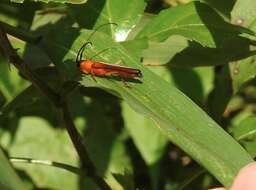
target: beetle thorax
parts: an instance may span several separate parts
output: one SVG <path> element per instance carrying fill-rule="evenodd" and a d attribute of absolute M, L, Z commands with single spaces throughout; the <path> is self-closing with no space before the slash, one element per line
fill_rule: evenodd
<path fill-rule="evenodd" d="M 92 66 L 94 62 L 90 60 L 84 60 L 80 62 L 80 70 L 85 73 L 87 74 L 91 73 Z"/>

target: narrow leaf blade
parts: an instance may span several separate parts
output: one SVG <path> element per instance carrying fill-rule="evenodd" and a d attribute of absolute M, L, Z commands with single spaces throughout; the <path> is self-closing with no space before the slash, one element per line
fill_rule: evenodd
<path fill-rule="evenodd" d="M 219 126 L 211 118 L 186 96 L 178 90 L 152 72 L 144 66 L 137 62 L 137 58 L 130 54 L 119 44 L 114 42 L 108 37 L 101 33 L 96 33 L 93 42 L 93 46 L 88 52 L 89 57 L 99 51 L 108 47 L 114 47 L 114 50 L 99 56 L 97 59 L 113 64 L 120 60 L 124 60 L 124 64 L 131 67 L 139 69 L 142 71 L 144 77 L 138 81 L 129 82 L 129 89 L 119 80 L 112 78 L 97 77 L 97 83 L 90 76 L 82 75 L 78 75 L 72 79 L 79 80 L 82 85 L 86 87 L 91 86 L 95 86 L 106 90 L 121 97 L 136 111 L 154 120 L 157 126 L 171 141 L 179 146 L 201 164 L 205 167 L 218 179 L 226 186 L 229 187 L 237 173 L 241 168 L 251 162 L 252 160 L 248 153 L 229 135 Z M 83 30 L 70 29 L 62 32 L 65 38 L 59 35 L 52 36 L 45 40 L 43 46 L 57 66 L 59 70 L 66 78 L 71 80 L 76 67 L 74 61 L 78 50 L 83 43 L 83 39 L 87 39 L 90 32 Z"/>

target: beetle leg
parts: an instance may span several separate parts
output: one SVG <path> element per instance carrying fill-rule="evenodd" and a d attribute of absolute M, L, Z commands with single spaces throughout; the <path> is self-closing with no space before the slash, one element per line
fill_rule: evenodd
<path fill-rule="evenodd" d="M 130 86 L 129 86 L 127 82 L 126 83 L 125 79 L 121 78 L 122 81 L 125 87 L 130 88 L 132 87 Z"/>
<path fill-rule="evenodd" d="M 92 68 L 91 70 L 91 74 L 90 74 L 92 78 L 96 83 L 97 81 L 95 77 L 95 75 Z"/>

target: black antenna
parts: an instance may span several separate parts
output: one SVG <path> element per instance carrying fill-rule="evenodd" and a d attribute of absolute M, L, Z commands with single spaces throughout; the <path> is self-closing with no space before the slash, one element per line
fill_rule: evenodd
<path fill-rule="evenodd" d="M 96 28 L 90 35 L 87 39 L 87 43 L 93 35 L 102 27 L 104 26 L 113 24 L 113 25 L 117 26 L 117 24 L 115 23 L 107 23 L 103 24 Z"/>
<path fill-rule="evenodd" d="M 86 42 L 86 43 L 82 45 L 83 46 L 79 49 L 76 59 L 76 63 L 79 64 L 79 63 L 82 59 L 83 58 L 83 54 L 84 50 L 87 45 L 92 45 L 92 43 L 90 42 Z"/>
<path fill-rule="evenodd" d="M 114 47 L 109 47 L 111 48 L 107 48 L 102 50 L 96 54 L 89 58 L 91 59 L 97 56 L 98 56 L 103 53 L 111 49 L 117 49 Z"/>
<path fill-rule="evenodd" d="M 105 23 L 107 24 L 103 24 L 96 28 L 89 36 L 86 41 L 79 50 L 77 55 L 76 60 L 77 66 L 79 66 L 79 62 L 81 61 L 83 57 L 83 53 L 86 46 L 88 45 L 92 45 L 93 44 L 89 41 L 96 32 L 102 27 L 107 25 L 112 24 L 117 26 L 117 24 L 115 23 Z M 101 53 L 107 50 L 106 48 L 105 50 L 101 51 L 95 55 L 91 57 L 93 57 L 97 56 Z M 112 48 L 107 48 L 110 49 Z"/>

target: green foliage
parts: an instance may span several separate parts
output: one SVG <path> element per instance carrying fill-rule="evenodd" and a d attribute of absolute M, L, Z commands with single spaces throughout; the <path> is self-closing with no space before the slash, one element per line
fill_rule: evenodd
<path fill-rule="evenodd" d="M 255 21 L 256 12 L 254 8 L 255 6 L 255 1 L 251 0 L 237 0 L 237 1 L 231 13 L 232 15 L 232 22 L 243 26 L 247 26 L 249 29 Z M 251 6 L 248 6 L 249 5 Z"/>
<path fill-rule="evenodd" d="M 243 28 L 238 27 L 225 22 L 215 11 L 205 4 L 198 2 L 190 3 L 186 5 L 178 7 L 174 9 L 168 9 L 164 10 L 149 23 L 141 31 L 138 35 L 138 38 L 146 37 L 151 40 L 158 41 L 162 41 L 166 39 L 171 35 L 181 35 L 185 37 L 190 40 L 198 42 L 203 46 L 214 48 L 222 45 L 227 41 L 241 41 L 242 39 L 237 40 L 238 34 L 247 32 L 252 33 L 248 29 L 248 31 Z M 219 34 L 215 35 L 212 34 Z"/>
<path fill-rule="evenodd" d="M 256 120 L 255 116 L 249 116 L 244 119 L 236 126 L 235 126 L 231 129 L 234 136 L 246 149 L 251 155 L 253 157 L 255 157 L 256 155 L 255 147 L 256 145 L 256 139 L 255 132 L 256 134 L 255 127 Z"/>
<path fill-rule="evenodd" d="M 63 3 L 79 4 L 85 3 L 87 0 L 39 0 L 40 1 L 46 3 L 61 3 L 65 4 Z M 11 2 L 20 3 L 24 3 L 25 0 L 11 0 Z M 38 0 L 31 0 L 37 2 Z"/>
<path fill-rule="evenodd" d="M 7 159 L 2 150 L 0 150 L 0 161 L 1 159 L 0 168 L 1 169 L 0 176 L 0 188 L 2 189 L 19 190 L 17 189 L 24 190 L 25 190 L 25 186 L 23 185 L 21 180 L 20 180 L 12 167 L 10 163 Z"/>
<path fill-rule="evenodd" d="M 7 44 L 0 44 L 0 93 L 0 145 L 8 154 L 0 154 L 1 167 L 0 184 L 10 189 L 35 188 L 64 189 L 99 189 L 95 176 L 90 175 L 89 168 L 84 168 L 85 163 L 74 143 L 74 139 L 67 126 L 67 115 L 62 115 L 63 101 L 68 105 L 68 114 L 81 136 L 82 146 L 85 147 L 98 175 L 114 189 L 176 189 L 180 187 L 187 189 L 205 189 L 215 185 L 217 179 L 224 187 L 230 187 L 239 170 L 252 161 L 255 156 L 255 108 L 256 104 L 255 76 L 256 72 L 255 61 L 255 10 L 254 1 L 214 1 L 210 0 L 198 1 L 191 1 L 186 4 L 168 7 L 164 5 L 157 6 L 143 0 L 108 0 L 100 1 L 48 0 L 39 2 L 15 0 L 21 5 L 4 1 L 0 6 L 0 28 L 7 32 L 9 40 L 26 66 L 20 67 L 9 63 L 13 55 L 8 57 Z M 119 64 L 141 70 L 143 77 L 139 79 L 125 79 L 109 76 L 95 77 L 96 81 L 90 76 L 81 73 L 75 63 L 76 57 L 80 48 L 88 40 L 93 44 L 85 49 L 84 57 L 111 64 Z M 16 174 L 7 161 L 7 157 L 24 157 L 30 159 L 47 160 L 64 163 L 81 169 L 81 174 L 44 165 L 15 163 Z M 51 98 L 52 92 L 41 86 L 42 82 L 57 95 L 57 99 Z M 95 57 L 100 50 L 111 48 Z M 23 72 L 28 67 L 31 72 Z M 203 173 L 201 167 L 207 171 Z"/>
<path fill-rule="evenodd" d="M 9 147 L 10 155 L 17 157 L 24 157 L 35 158 L 43 160 L 57 160 L 64 163 L 76 166 L 77 164 L 76 154 L 68 137 L 64 130 L 60 129 L 55 129 L 46 121 L 41 118 L 33 117 L 23 117 L 19 122 L 18 130 L 17 135 L 12 143 Z M 78 188 L 76 182 L 79 177 L 69 172 L 51 167 L 44 166 L 19 164 L 18 163 L 14 166 L 25 171 L 26 171 L 27 175 L 32 176 L 33 182 L 39 186 L 45 186 L 49 187 L 53 189 L 60 189 L 61 187 L 65 187 L 65 189 L 74 189 Z"/>

